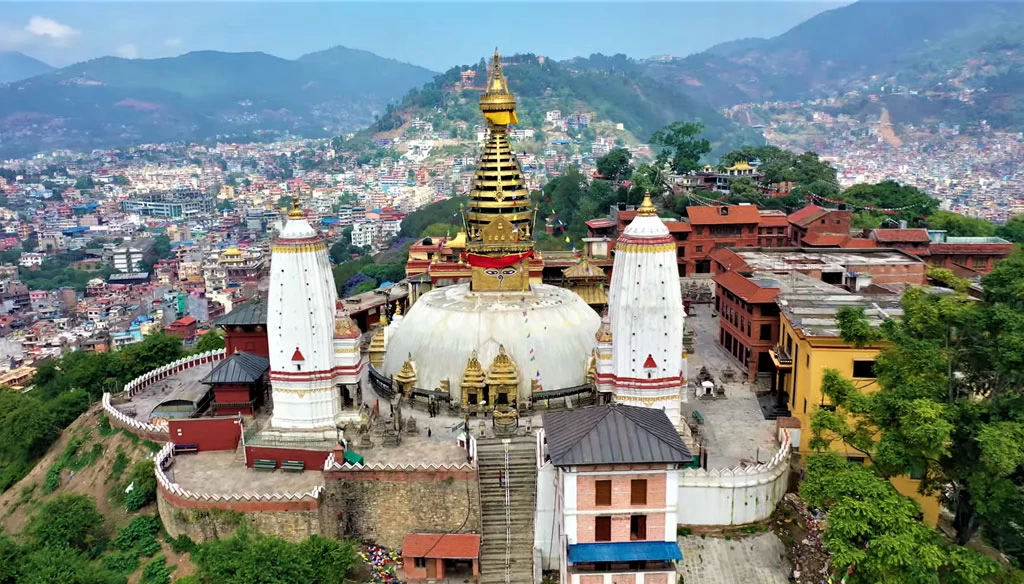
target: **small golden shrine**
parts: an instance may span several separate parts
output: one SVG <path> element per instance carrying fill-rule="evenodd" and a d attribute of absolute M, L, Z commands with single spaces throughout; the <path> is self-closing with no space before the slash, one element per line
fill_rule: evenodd
<path fill-rule="evenodd" d="M 504 346 L 499 346 L 499 350 L 487 371 L 486 382 L 489 394 L 495 407 L 502 406 L 515 407 L 519 380 L 518 367 L 506 352 Z"/>
<path fill-rule="evenodd" d="M 480 404 L 487 401 L 486 389 L 485 374 L 475 351 L 468 360 L 463 374 L 461 386 L 462 398 L 462 406 L 464 410 L 477 409 Z"/>
<path fill-rule="evenodd" d="M 384 359 L 386 348 L 385 330 L 388 324 L 387 317 L 382 313 L 378 327 L 372 338 L 368 351 L 371 365 L 376 369 L 380 369 Z"/>
<path fill-rule="evenodd" d="M 564 286 L 579 295 L 590 306 L 600 313 L 607 305 L 608 301 L 605 286 L 607 279 L 605 271 L 598 266 L 592 264 L 584 258 L 578 263 L 562 271 Z"/>
<path fill-rule="evenodd" d="M 411 391 L 417 379 L 417 375 L 414 364 L 410 355 L 403 365 L 400 371 L 394 376 L 393 380 L 397 386 L 398 392 L 402 395 L 407 396 L 411 395 Z"/>

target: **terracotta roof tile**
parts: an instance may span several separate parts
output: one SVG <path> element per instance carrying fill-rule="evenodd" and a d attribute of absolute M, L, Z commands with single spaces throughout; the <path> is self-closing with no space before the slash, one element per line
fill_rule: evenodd
<path fill-rule="evenodd" d="M 758 284 L 734 271 L 730 271 L 716 275 L 714 281 L 721 286 L 744 300 L 753 304 L 766 303 L 773 302 L 781 290 L 778 288 L 767 288 L 759 286 Z"/>
<path fill-rule="evenodd" d="M 480 546 L 480 535 L 474 534 L 449 534 L 408 533 L 403 539 L 402 556 L 407 557 L 420 557 L 442 559 L 478 559 Z"/>
<path fill-rule="evenodd" d="M 686 213 L 692 225 L 750 224 L 759 224 L 761 217 L 758 208 L 752 205 L 737 205 L 733 206 L 690 206 L 686 207 Z M 722 210 L 727 210 L 727 214 L 722 214 Z"/>
<path fill-rule="evenodd" d="M 927 243 L 930 241 L 927 230 L 923 228 L 918 228 L 914 229 L 876 229 L 871 232 L 874 239 L 880 242 L 893 243 Z"/>
<path fill-rule="evenodd" d="M 663 222 L 671 233 L 687 232 L 691 232 L 692 230 L 690 223 L 684 221 L 664 220 Z"/>
<path fill-rule="evenodd" d="M 806 226 L 818 219 L 828 214 L 828 210 L 816 205 L 809 205 L 793 213 L 788 216 L 788 222 L 794 224 L 801 226 Z"/>
<path fill-rule="evenodd" d="M 789 218 L 783 214 L 766 214 L 762 212 L 760 215 L 760 220 L 759 225 L 766 227 L 785 227 L 789 225 Z"/>
<path fill-rule="evenodd" d="M 722 265 L 726 270 L 749 270 L 750 267 L 740 256 L 730 249 L 726 248 L 717 248 L 711 252 L 710 257 Z"/>
<path fill-rule="evenodd" d="M 829 246 L 842 247 L 842 243 L 850 236 L 838 234 L 827 234 L 812 232 L 803 237 L 802 243 L 806 245 L 819 247 L 822 246 Z"/>
<path fill-rule="evenodd" d="M 612 221 L 606 218 L 601 218 L 588 221 L 586 223 L 587 226 L 594 229 L 601 229 L 611 227 L 615 225 Z"/>

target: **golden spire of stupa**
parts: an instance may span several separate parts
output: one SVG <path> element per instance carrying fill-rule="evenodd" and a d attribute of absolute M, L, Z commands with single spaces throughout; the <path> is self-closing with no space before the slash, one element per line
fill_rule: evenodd
<path fill-rule="evenodd" d="M 304 217 L 304 214 L 301 208 L 299 197 L 299 193 L 297 190 L 292 196 L 292 207 L 289 213 L 289 218 L 300 219 Z"/>
<path fill-rule="evenodd" d="M 637 210 L 636 216 L 653 217 L 657 217 L 657 210 L 651 200 L 649 191 L 645 191 L 644 198 L 640 206 Z"/>
<path fill-rule="evenodd" d="M 508 88 L 508 82 L 504 75 L 500 56 L 496 49 L 490 70 L 486 92 L 480 98 L 480 109 L 489 123 L 489 136 L 484 146 L 474 178 L 469 202 L 464 213 L 470 247 L 491 244 L 495 250 L 514 253 L 532 248 L 532 225 L 533 211 L 521 168 L 513 153 L 507 134 L 507 125 L 517 123 L 515 98 Z"/>

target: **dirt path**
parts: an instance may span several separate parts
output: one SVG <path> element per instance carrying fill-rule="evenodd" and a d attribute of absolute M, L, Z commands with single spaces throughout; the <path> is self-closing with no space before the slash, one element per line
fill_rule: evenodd
<path fill-rule="evenodd" d="M 896 134 L 891 119 L 889 111 L 884 107 L 882 107 L 877 133 L 888 143 L 892 146 L 898 148 L 903 144 L 900 138 Z"/>

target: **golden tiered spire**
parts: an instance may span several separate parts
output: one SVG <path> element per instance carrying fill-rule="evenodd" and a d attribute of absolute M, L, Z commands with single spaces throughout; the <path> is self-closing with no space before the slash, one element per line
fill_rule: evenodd
<path fill-rule="evenodd" d="M 485 375 L 478 359 L 476 351 L 473 352 L 468 360 L 463 375 L 461 385 L 462 406 L 466 410 L 470 404 L 470 395 L 474 396 L 472 403 L 477 404 L 486 400 L 485 390 Z"/>
<path fill-rule="evenodd" d="M 405 361 L 400 371 L 395 375 L 394 379 L 401 384 L 410 384 L 415 383 L 417 376 L 410 354 L 410 358 Z"/>
<path fill-rule="evenodd" d="M 657 210 L 653 204 L 650 197 L 650 192 L 646 191 L 642 202 L 636 213 L 637 216 L 652 217 L 657 217 Z"/>
<path fill-rule="evenodd" d="M 503 73 L 500 55 L 495 50 L 486 93 L 480 96 L 480 108 L 489 125 L 489 138 L 484 146 L 474 178 L 469 204 L 465 211 L 468 237 L 470 244 L 494 244 L 495 250 L 516 253 L 532 248 L 532 221 L 534 213 L 519 163 L 515 157 L 508 139 L 507 126 L 517 123 L 515 96 L 509 91 L 507 81 Z M 496 234 L 487 239 L 485 230 L 498 216 L 507 221 L 503 234 Z"/>

